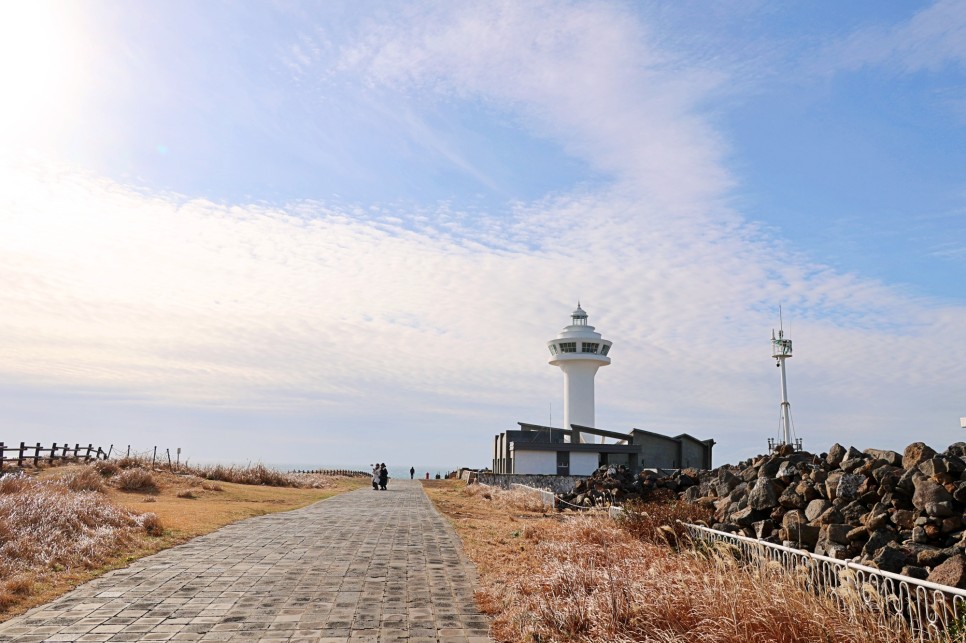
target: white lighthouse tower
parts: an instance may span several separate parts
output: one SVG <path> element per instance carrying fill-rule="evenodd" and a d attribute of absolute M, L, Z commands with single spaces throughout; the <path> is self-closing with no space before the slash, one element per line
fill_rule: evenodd
<path fill-rule="evenodd" d="M 613 342 L 603 339 L 600 333 L 595 332 L 594 327 L 587 324 L 588 315 L 579 305 L 572 314 L 571 324 L 565 327 L 556 338 L 547 343 L 551 356 L 549 363 L 560 368 L 564 374 L 564 392 L 563 425 L 564 430 L 570 430 L 572 424 L 595 428 L 594 378 L 598 369 L 602 366 L 608 365 L 611 361 L 608 354 Z M 577 441 L 584 442 L 583 436 L 578 435 Z"/>

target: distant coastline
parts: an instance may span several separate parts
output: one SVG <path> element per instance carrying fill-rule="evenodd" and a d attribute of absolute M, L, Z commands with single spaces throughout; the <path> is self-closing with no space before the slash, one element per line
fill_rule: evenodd
<path fill-rule="evenodd" d="M 390 479 L 409 478 L 409 467 L 415 467 L 417 478 L 425 478 L 427 471 L 433 479 L 437 473 L 441 476 L 445 476 L 449 472 L 455 470 L 455 467 L 451 467 L 435 465 L 420 465 L 416 464 L 396 465 L 387 462 Z M 308 470 L 323 469 L 344 469 L 354 471 L 371 471 L 371 465 L 367 464 L 295 463 L 265 463 L 266 466 L 278 471 Z"/>

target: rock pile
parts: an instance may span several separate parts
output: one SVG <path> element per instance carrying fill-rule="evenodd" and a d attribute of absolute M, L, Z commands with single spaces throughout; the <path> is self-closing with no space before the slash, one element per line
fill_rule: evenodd
<path fill-rule="evenodd" d="M 838 559 L 850 559 L 872 567 L 966 589 L 966 443 L 955 443 L 940 454 L 922 442 L 910 444 L 902 454 L 888 450 L 846 448 L 836 443 L 823 454 L 783 451 L 710 471 L 685 470 L 667 478 L 646 471 L 636 476 L 623 467 L 602 467 L 589 478 L 580 481 L 571 493 L 560 497 L 560 507 L 620 504 L 632 499 L 645 499 L 657 489 L 671 490 L 688 502 L 703 504 L 715 512 L 713 528 L 802 549 Z"/>
<path fill-rule="evenodd" d="M 826 454 L 778 453 L 699 475 L 699 484 L 681 494 L 685 500 L 711 505 L 715 511 L 716 529 L 738 533 L 840 559 L 849 559 L 888 571 L 959 587 L 966 587 L 966 565 L 963 521 L 966 510 L 966 443 L 956 443 L 940 454 L 920 441 L 909 445 L 902 453 L 868 448 L 863 452 L 836 444 Z"/>
<path fill-rule="evenodd" d="M 679 492 L 699 484 L 699 477 L 702 473 L 695 469 L 686 469 L 668 477 L 660 477 L 655 472 L 645 471 L 635 475 L 623 465 L 602 466 L 589 477 L 578 480 L 571 492 L 557 496 L 558 507 L 563 509 L 602 506 L 621 505 L 627 501 L 649 499 L 657 492 L 664 490 L 671 492 Z M 707 478 L 712 472 L 703 472 Z"/>

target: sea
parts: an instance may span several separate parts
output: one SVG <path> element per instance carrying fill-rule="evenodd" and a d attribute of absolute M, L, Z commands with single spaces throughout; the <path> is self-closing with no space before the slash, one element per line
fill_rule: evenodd
<path fill-rule="evenodd" d="M 347 470 L 371 473 L 373 464 L 330 464 L 308 463 L 285 463 L 275 464 L 267 463 L 264 465 L 275 470 L 285 472 L 301 470 Z M 443 477 L 455 468 L 437 465 L 394 465 L 387 462 L 387 468 L 391 479 L 408 479 L 410 466 L 416 469 L 415 478 L 425 479 L 428 472 L 430 478 L 434 478 L 438 474 Z"/>

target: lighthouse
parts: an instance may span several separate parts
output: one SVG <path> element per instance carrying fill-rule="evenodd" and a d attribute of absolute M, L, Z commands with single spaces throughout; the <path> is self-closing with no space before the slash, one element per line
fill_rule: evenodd
<path fill-rule="evenodd" d="M 563 429 L 569 431 L 572 424 L 595 428 L 594 378 L 599 368 L 610 364 L 609 352 L 612 345 L 611 341 L 603 339 L 601 334 L 588 324 L 588 316 L 579 303 L 571 316 L 571 323 L 567 326 L 553 339 L 546 343 L 551 355 L 548 363 L 563 370 L 564 381 Z M 585 442 L 584 437 L 578 434 L 576 441 Z"/>

